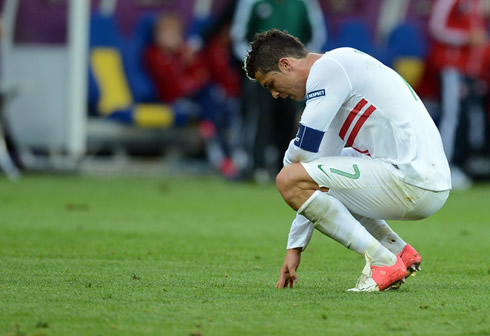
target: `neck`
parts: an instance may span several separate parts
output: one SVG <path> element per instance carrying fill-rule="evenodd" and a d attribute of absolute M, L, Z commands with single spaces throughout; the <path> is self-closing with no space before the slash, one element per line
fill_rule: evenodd
<path fill-rule="evenodd" d="M 306 66 L 308 67 L 308 73 L 312 66 L 318 59 L 322 57 L 322 54 L 314 53 L 308 53 L 305 59 Z"/>
<path fill-rule="evenodd" d="M 305 82 L 308 77 L 312 66 L 322 55 L 323 54 L 313 53 L 308 53 L 306 57 L 302 59 L 301 60 L 300 70 L 302 73 L 305 80 Z"/>

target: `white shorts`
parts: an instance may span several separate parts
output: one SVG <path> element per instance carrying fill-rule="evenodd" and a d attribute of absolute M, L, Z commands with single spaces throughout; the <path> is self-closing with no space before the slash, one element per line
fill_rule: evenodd
<path fill-rule="evenodd" d="M 379 219 L 414 220 L 425 218 L 433 214 L 443 206 L 449 195 L 449 190 L 437 192 L 423 189 L 406 183 L 402 180 L 403 175 L 401 171 L 391 164 L 381 160 L 368 157 L 360 154 L 349 148 L 342 151 L 342 156 L 328 157 L 321 158 L 307 163 L 301 163 L 313 180 L 321 187 L 329 188 L 328 194 L 338 199 L 354 214 L 370 218 Z"/>

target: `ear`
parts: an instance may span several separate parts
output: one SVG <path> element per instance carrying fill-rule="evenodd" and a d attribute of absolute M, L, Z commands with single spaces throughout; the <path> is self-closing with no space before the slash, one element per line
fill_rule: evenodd
<path fill-rule="evenodd" d="M 279 60 L 279 69 L 283 72 L 287 72 L 291 71 L 292 67 L 292 63 L 290 59 L 286 57 L 284 57 Z"/>

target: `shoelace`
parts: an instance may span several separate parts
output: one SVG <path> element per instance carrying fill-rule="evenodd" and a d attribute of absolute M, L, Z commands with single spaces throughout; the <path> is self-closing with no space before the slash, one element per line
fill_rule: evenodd
<path fill-rule="evenodd" d="M 363 273 L 362 273 L 356 284 L 356 288 L 360 289 L 364 288 L 368 288 L 370 286 L 367 283 L 367 282 L 370 278 L 369 276 Z"/>

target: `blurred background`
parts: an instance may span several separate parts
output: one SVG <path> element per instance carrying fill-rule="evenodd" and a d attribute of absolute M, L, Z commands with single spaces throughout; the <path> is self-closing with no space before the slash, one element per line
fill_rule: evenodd
<path fill-rule="evenodd" d="M 401 74 L 425 103 L 441 132 L 446 152 L 452 167 L 454 188 L 469 189 L 473 181 L 490 180 L 490 113 L 488 101 L 488 0 L 240 0 L 0 0 L 1 16 L 1 41 L 0 178 L 16 179 L 29 172 L 70 172 L 84 174 L 154 174 L 163 176 L 177 174 L 215 174 L 234 181 L 271 182 L 281 166 L 282 156 L 290 139 L 294 136 L 303 104 L 281 100 L 274 101 L 267 91 L 246 79 L 241 68 L 248 44 L 255 33 L 272 28 L 284 29 L 300 38 L 311 51 L 320 52 L 343 46 L 354 47 L 375 57 Z"/>

